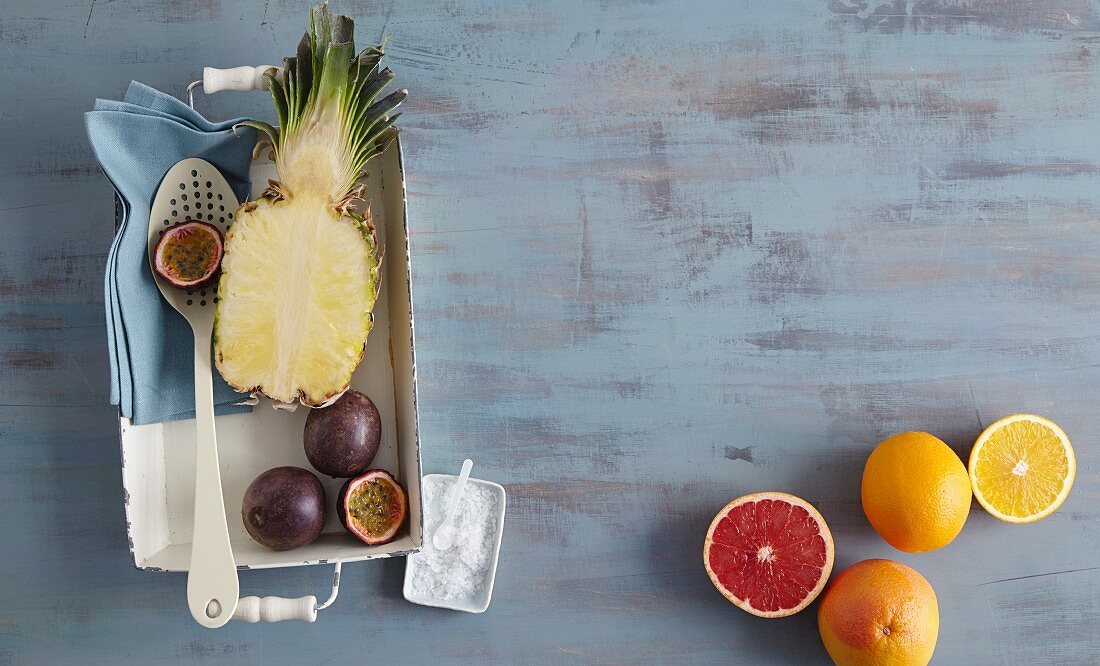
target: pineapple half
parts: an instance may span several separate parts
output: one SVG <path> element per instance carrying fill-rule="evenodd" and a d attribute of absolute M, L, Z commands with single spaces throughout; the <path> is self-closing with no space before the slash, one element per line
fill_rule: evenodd
<path fill-rule="evenodd" d="M 273 70 L 266 76 L 278 115 L 279 129 L 258 121 L 247 121 L 271 138 L 279 180 L 270 182 L 262 197 L 241 205 L 227 234 L 218 295 L 214 339 L 216 365 L 224 379 L 238 391 L 263 394 L 286 404 L 296 400 L 311 406 L 323 405 L 343 393 L 362 357 L 379 288 L 381 253 L 368 210 L 364 217 L 354 207 L 364 194 L 360 183 L 367 161 L 381 152 L 396 135 L 394 110 L 408 95 L 403 89 L 377 99 L 395 75 L 388 69 L 378 69 L 384 46 L 372 46 L 357 54 L 353 42 L 353 22 L 322 5 L 311 10 L 310 29 L 280 72 Z"/>

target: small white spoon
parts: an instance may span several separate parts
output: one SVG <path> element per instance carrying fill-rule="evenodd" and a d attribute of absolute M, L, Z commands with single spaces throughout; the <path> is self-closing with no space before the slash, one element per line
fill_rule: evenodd
<path fill-rule="evenodd" d="M 451 496 L 450 503 L 445 520 L 434 533 L 432 541 L 434 548 L 439 551 L 448 550 L 454 543 L 454 526 L 453 522 L 472 468 L 472 460 L 465 459 L 459 477 Z"/>

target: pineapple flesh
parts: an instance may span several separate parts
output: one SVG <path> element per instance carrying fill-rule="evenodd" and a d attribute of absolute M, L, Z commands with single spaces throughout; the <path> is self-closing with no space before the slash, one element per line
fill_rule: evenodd
<path fill-rule="evenodd" d="M 377 99 L 394 75 L 387 69 L 379 70 L 382 45 L 355 54 L 350 18 L 330 15 L 325 4 L 311 11 L 311 28 L 280 74 L 267 77 L 281 125 L 277 128 L 255 120 L 247 123 L 267 133 L 272 141 L 279 181 L 272 181 L 263 196 L 240 207 L 226 237 L 215 324 L 215 362 L 224 379 L 238 391 L 263 394 L 285 404 L 297 400 L 312 407 L 324 404 L 345 391 L 363 353 L 379 288 L 381 255 L 369 213 L 363 216 L 356 210 L 364 189 L 359 182 L 368 159 L 381 152 L 395 135 L 393 111 L 408 94 L 402 90 Z"/>

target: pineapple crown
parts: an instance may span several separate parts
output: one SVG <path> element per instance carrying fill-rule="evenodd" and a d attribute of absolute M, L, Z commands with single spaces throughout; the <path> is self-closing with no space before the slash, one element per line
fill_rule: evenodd
<path fill-rule="evenodd" d="M 309 30 L 298 45 L 295 57 L 287 57 L 281 71 L 272 70 L 264 75 L 277 110 L 279 127 L 253 120 L 243 122 L 267 134 L 272 141 L 280 182 L 274 189 L 281 196 L 291 196 L 306 191 L 327 195 L 334 206 L 345 208 L 360 195 L 356 185 L 370 159 L 384 150 L 397 133 L 394 123 L 400 115 L 391 113 L 407 98 L 407 90 L 398 90 L 378 99 L 395 76 L 390 69 L 378 67 L 386 44 L 368 46 L 356 55 L 353 36 L 354 22 L 346 16 L 329 14 L 327 2 L 311 9 Z"/>

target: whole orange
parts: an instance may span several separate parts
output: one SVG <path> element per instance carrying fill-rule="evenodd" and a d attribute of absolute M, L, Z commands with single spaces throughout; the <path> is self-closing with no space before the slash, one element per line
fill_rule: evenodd
<path fill-rule="evenodd" d="M 969 512 L 972 494 L 969 476 L 961 460 L 943 441 L 925 432 L 906 432 L 886 439 L 876 447 L 867 460 L 862 479 L 862 506 L 871 525 L 893 547 L 906 552 L 922 552 L 938 549 L 950 543 L 962 529 Z"/>
<path fill-rule="evenodd" d="M 853 565 L 836 576 L 822 595 L 818 611 L 819 633 L 830 656 L 838 666 L 923 666 L 931 660 L 938 637 L 939 620 L 938 605 L 934 590 L 922 575 L 908 566 L 886 559 L 868 559 Z"/>

